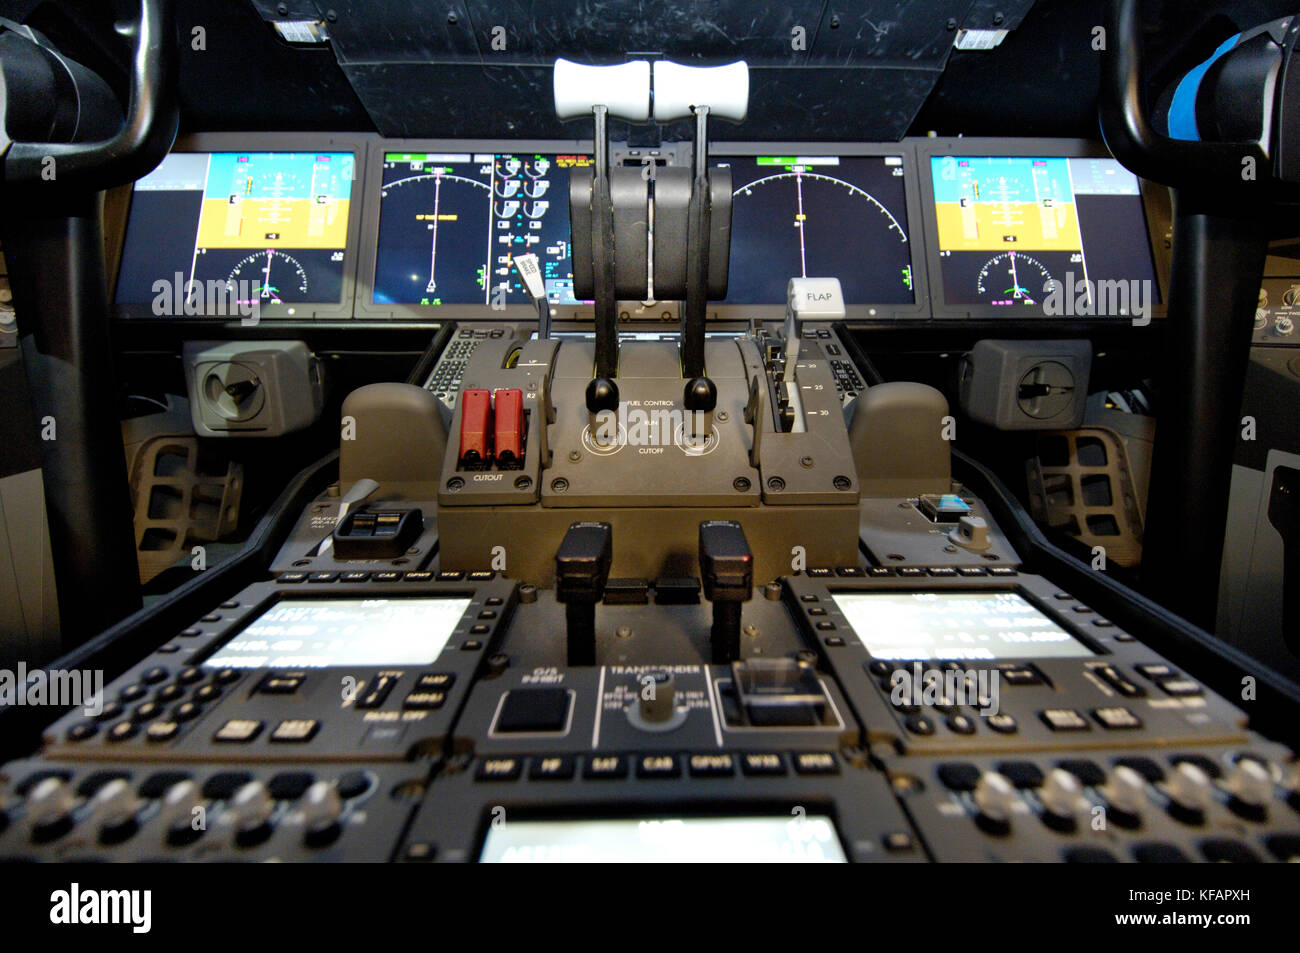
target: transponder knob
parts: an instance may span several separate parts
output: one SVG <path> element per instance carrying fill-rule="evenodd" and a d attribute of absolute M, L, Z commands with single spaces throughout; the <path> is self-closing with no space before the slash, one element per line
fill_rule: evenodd
<path fill-rule="evenodd" d="M 671 720 L 675 713 L 675 684 L 672 674 L 667 672 L 656 672 L 641 679 L 640 698 L 639 706 L 642 718 L 648 723 L 662 723 Z"/>

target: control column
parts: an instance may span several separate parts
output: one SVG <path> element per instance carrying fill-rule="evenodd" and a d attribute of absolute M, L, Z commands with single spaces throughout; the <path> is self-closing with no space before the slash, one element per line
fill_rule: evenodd
<path fill-rule="evenodd" d="M 612 530 L 610 524 L 602 522 L 579 522 L 571 525 L 557 552 L 555 562 L 556 598 L 566 606 L 567 663 L 570 667 L 595 665 L 595 606 L 602 600 L 612 561 Z"/>
<path fill-rule="evenodd" d="M 711 632 L 712 660 L 713 664 L 728 664 L 740 658 L 740 639 L 741 605 L 753 596 L 753 558 L 741 525 L 734 521 L 715 520 L 701 522 L 699 530 L 699 559 L 705 596 L 713 603 L 713 622 Z"/>

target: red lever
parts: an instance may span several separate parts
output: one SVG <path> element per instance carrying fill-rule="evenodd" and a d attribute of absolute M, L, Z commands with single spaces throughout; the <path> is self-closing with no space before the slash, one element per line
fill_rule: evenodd
<path fill-rule="evenodd" d="M 495 425 L 494 429 L 496 456 L 500 466 L 509 466 L 522 462 L 524 454 L 525 424 L 521 389 L 500 389 L 495 392 Z"/>
<path fill-rule="evenodd" d="M 464 390 L 461 395 L 460 460 L 463 465 L 476 466 L 491 462 L 492 452 L 489 440 L 492 412 L 490 390 L 473 388 Z"/>

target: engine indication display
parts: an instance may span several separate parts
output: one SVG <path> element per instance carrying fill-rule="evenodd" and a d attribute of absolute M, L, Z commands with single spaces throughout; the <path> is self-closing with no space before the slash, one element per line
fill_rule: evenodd
<path fill-rule="evenodd" d="M 212 153 L 174 153 L 135 185 L 116 297 L 120 304 L 223 300 L 228 304 L 340 303 L 356 157 L 350 152 L 216 152 Z M 193 314 L 208 313 L 196 304 Z"/>
<path fill-rule="evenodd" d="M 1105 157 L 935 156 L 930 157 L 943 303 L 950 305 L 980 305 L 1003 312 L 1047 316 L 1149 316 L 1149 306 L 1159 300 L 1138 180 L 1114 160 Z"/>
<path fill-rule="evenodd" d="M 527 303 L 527 295 L 511 261 L 514 254 L 532 253 L 540 257 L 547 296 L 554 304 L 574 304 L 568 213 L 568 185 L 570 170 L 590 167 L 590 157 L 577 155 L 389 153 L 384 154 L 380 192 L 380 215 L 372 300 L 375 304 L 410 304 L 428 306 L 471 303 L 498 306 Z"/>
<path fill-rule="evenodd" d="M 731 168 L 733 184 L 733 210 L 729 292 L 725 304 L 777 304 L 785 301 L 788 280 L 793 277 L 837 277 L 847 304 L 910 304 L 915 301 L 906 206 L 906 170 L 901 156 L 770 156 L 717 158 L 714 164 Z"/>

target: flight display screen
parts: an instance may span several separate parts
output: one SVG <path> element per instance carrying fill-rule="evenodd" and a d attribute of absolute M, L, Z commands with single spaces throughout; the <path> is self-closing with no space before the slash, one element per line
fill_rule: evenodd
<path fill-rule="evenodd" d="M 703 817 L 649 819 L 637 818 L 554 820 L 512 820 L 502 825 L 491 825 L 478 861 L 489 863 L 681 863 L 762 862 L 847 863 L 832 819 L 825 815 L 803 814 L 795 816 Z"/>
<path fill-rule="evenodd" d="M 915 301 L 906 199 L 907 172 L 902 156 L 787 156 L 717 157 L 712 164 L 731 167 L 733 198 L 729 288 L 724 304 L 784 304 L 790 277 L 838 277 L 846 304 L 911 304 Z"/>
<path fill-rule="evenodd" d="M 461 153 L 385 153 L 382 171 L 376 263 L 371 297 L 373 303 L 430 306 L 453 304 L 484 304 L 496 307 L 530 302 L 511 260 L 515 254 L 533 253 L 540 259 L 546 293 L 552 304 L 574 304 L 569 216 L 569 177 L 572 169 L 590 169 L 591 159 L 585 155 Z"/>
<path fill-rule="evenodd" d="M 362 599 L 290 599 L 277 602 L 203 662 L 208 668 L 308 668 L 424 665 L 433 662 L 449 640 L 470 602 L 468 598 L 434 597 L 430 598 Z"/>
<path fill-rule="evenodd" d="M 1010 313 L 1052 317 L 1147 316 L 1160 298 L 1138 179 L 1112 158 L 1090 157 L 955 156 L 930 156 L 943 300 L 947 305 L 980 305 Z"/>
<path fill-rule="evenodd" d="M 1017 593 L 942 592 L 898 593 L 870 592 L 837 592 L 832 596 L 868 652 L 875 658 L 905 660 L 1056 658 L 1091 656 L 1094 652 Z"/>
<path fill-rule="evenodd" d="M 156 169 L 135 183 L 116 291 L 118 305 L 149 305 L 156 316 L 248 314 L 253 304 L 341 303 L 350 207 L 355 177 L 355 156 L 349 152 L 216 152 L 169 154 Z"/>

